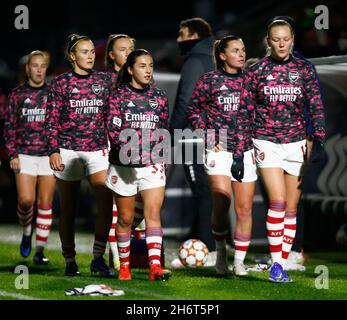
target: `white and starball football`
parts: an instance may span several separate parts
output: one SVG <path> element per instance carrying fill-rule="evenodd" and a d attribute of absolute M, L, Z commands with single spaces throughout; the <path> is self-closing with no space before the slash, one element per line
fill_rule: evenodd
<path fill-rule="evenodd" d="M 206 263 L 208 255 L 208 249 L 206 245 L 200 240 L 196 239 L 190 239 L 188 240 L 187 240 L 180 246 L 178 255 L 180 260 L 183 265 L 192 268 L 200 267 L 204 265 Z"/>

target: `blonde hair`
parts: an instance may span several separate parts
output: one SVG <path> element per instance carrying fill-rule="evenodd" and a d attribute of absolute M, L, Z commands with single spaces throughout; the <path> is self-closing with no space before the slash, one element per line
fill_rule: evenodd
<path fill-rule="evenodd" d="M 30 64 L 31 61 L 34 56 L 42 56 L 47 62 L 47 58 L 46 54 L 43 51 L 39 50 L 35 50 L 31 52 L 27 57 L 27 59 L 26 64 Z"/>

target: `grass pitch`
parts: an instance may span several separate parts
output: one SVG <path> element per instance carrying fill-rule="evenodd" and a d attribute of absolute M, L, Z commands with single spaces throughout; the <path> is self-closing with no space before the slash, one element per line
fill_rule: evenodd
<path fill-rule="evenodd" d="M 291 283 L 272 283 L 268 281 L 268 272 L 250 272 L 250 276 L 241 278 L 232 276 L 228 278 L 218 277 L 212 267 L 205 267 L 198 269 L 183 269 L 173 270 L 173 277 L 168 282 L 151 282 L 147 280 L 148 274 L 148 269 L 132 269 L 133 281 L 121 282 L 116 278 L 108 279 L 91 276 L 89 269 L 92 254 L 77 254 L 77 261 L 82 275 L 78 277 L 68 277 L 64 276 L 65 264 L 60 250 L 46 249 L 45 254 L 50 260 L 50 264 L 46 266 L 36 266 L 32 261 L 33 252 L 30 257 L 25 259 L 19 255 L 19 244 L 7 243 L 0 239 L 0 300 L 19 300 L 43 299 L 54 300 L 144 300 L 338 300 L 347 300 L 347 252 L 319 252 L 309 254 L 309 259 L 304 272 L 296 271 L 287 272 L 295 281 Z M 77 287 L 83 287 L 89 284 L 104 284 L 114 288 L 120 288 L 125 291 L 125 296 L 113 297 L 71 297 L 65 296 L 65 289 Z M 16 289 L 15 283 L 19 274 L 14 272 L 17 265 L 26 265 L 29 270 L 29 289 Z M 324 281 L 323 276 L 318 266 L 326 266 L 329 270 Z M 327 282 L 321 290 L 323 281 Z M 167 265 L 172 261 L 167 259 Z M 249 256 L 253 256 L 251 251 Z"/>

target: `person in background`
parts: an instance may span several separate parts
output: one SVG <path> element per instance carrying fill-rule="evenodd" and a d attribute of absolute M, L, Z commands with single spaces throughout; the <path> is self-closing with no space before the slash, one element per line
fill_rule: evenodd
<path fill-rule="evenodd" d="M 55 179 L 53 175 L 53 171 L 49 166 L 47 133 L 45 130 L 47 99 L 50 88 L 45 82 L 48 65 L 46 57 L 42 51 L 37 50 L 30 53 L 27 57 L 25 68 L 28 80 L 23 84 L 12 90 L 9 96 L 5 116 L 4 134 L 5 144 L 11 167 L 15 174 L 18 201 L 17 214 L 23 230 L 22 239 L 20 245 L 20 253 L 22 257 L 29 257 L 32 248 L 31 241 L 33 232 L 32 225 L 35 201 L 37 200 L 36 237 L 36 252 L 33 258 L 34 264 L 46 264 L 50 261 L 45 257 L 43 252 L 47 243 L 52 223 L 52 205 L 55 187 Z"/>
<path fill-rule="evenodd" d="M 125 63 L 128 55 L 135 49 L 135 45 L 136 41 L 128 35 L 124 34 L 113 34 L 108 37 L 106 46 L 105 57 L 105 69 L 107 73 L 109 73 L 111 80 L 112 88 L 116 88 L 115 87 L 119 73 L 122 67 Z"/>
<path fill-rule="evenodd" d="M 171 119 L 170 131 L 173 137 L 175 129 L 184 129 L 189 128 L 189 122 L 186 113 L 196 83 L 203 74 L 214 70 L 213 57 L 212 58 L 213 46 L 213 40 L 211 27 L 209 23 L 201 18 L 191 18 L 180 22 L 179 33 L 177 40 L 181 55 L 184 60 Z M 193 162 L 184 161 L 184 171 L 190 187 L 193 193 L 194 207 L 193 219 L 191 223 L 191 229 L 188 238 L 196 238 L 202 240 L 207 246 L 210 252 L 215 250 L 215 244 L 211 229 L 212 197 L 207 175 L 203 164 L 198 164 L 195 158 Z M 197 146 L 197 142 L 193 142 L 194 154 L 196 154 Z M 185 147 L 183 144 L 182 148 L 184 151 Z"/>

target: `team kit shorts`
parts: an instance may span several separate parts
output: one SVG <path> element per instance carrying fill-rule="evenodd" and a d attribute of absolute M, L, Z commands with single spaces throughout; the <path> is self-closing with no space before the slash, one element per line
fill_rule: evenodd
<path fill-rule="evenodd" d="M 36 156 L 21 154 L 18 155 L 18 156 L 20 163 L 20 173 L 23 174 L 27 174 L 33 176 L 49 176 L 53 175 L 53 171 L 50 167 L 49 161 L 49 157 L 47 156 Z"/>
<path fill-rule="evenodd" d="M 110 164 L 106 180 L 105 185 L 114 192 L 122 196 L 131 196 L 135 195 L 143 190 L 155 188 L 164 187 L 166 184 L 165 163 L 159 163 L 145 167 L 135 168 L 123 166 L 119 166 Z"/>
<path fill-rule="evenodd" d="M 107 170 L 109 165 L 108 158 L 108 151 L 106 148 L 101 150 L 88 152 L 82 151 L 77 151 L 60 148 L 60 153 L 62 160 L 62 162 L 65 166 L 63 171 L 54 171 L 54 175 L 58 178 L 65 181 L 79 181 L 85 177 L 100 171 Z"/>
<path fill-rule="evenodd" d="M 232 153 L 226 151 L 222 151 L 216 152 L 215 151 L 206 149 L 205 164 L 205 170 L 208 175 L 222 175 L 230 177 L 232 181 L 237 181 L 231 174 L 230 170 L 233 162 Z M 244 152 L 244 176 L 241 182 L 253 182 L 257 180 L 257 171 L 255 159 L 254 154 L 254 150 L 252 149 Z"/>
<path fill-rule="evenodd" d="M 256 163 L 258 168 L 281 168 L 290 175 L 299 176 L 303 175 L 303 168 L 305 160 L 306 148 L 306 140 L 302 140 L 297 142 L 282 144 L 278 144 L 265 140 L 253 139 L 255 154 Z"/>

